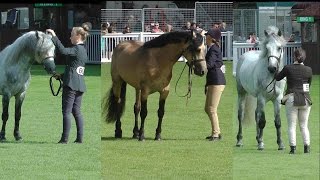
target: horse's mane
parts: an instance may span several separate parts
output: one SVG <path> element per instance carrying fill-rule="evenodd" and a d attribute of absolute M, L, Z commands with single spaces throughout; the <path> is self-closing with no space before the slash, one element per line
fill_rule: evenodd
<path fill-rule="evenodd" d="M 35 51 L 36 48 L 38 48 L 38 44 L 39 44 L 36 36 L 36 32 L 35 31 L 32 31 L 25 33 L 19 37 L 11 44 L 7 46 L 4 50 L 0 52 L 0 59 L 3 58 L 14 61 L 19 59 L 19 56 L 23 55 L 20 53 L 23 51 L 27 52 L 26 53 Z M 45 46 L 47 47 L 42 47 L 41 51 L 49 50 L 48 49 L 52 47 L 50 46 Z M 39 31 L 39 37 L 46 38 L 42 36 Z M 43 33 L 42 33 L 43 35 L 45 34 Z"/>
<path fill-rule="evenodd" d="M 271 39 L 275 39 L 277 41 L 282 45 L 280 46 L 284 46 L 286 45 L 286 41 L 283 36 L 281 32 L 277 27 L 273 26 L 267 26 L 269 27 L 265 30 L 266 36 L 265 40 L 262 43 L 261 48 L 261 52 L 260 57 L 262 58 L 266 56 L 267 54 L 267 50 L 266 46 L 270 41 Z"/>
<path fill-rule="evenodd" d="M 192 40 L 192 35 L 190 31 L 173 31 L 175 32 L 171 32 L 160 35 L 160 36 L 149 41 L 144 43 L 143 47 L 146 48 L 155 48 L 162 47 L 168 44 L 176 43 L 185 42 L 185 43 Z"/>

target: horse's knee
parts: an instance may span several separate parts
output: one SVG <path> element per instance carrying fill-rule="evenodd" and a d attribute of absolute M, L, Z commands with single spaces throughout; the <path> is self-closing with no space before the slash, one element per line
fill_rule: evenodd
<path fill-rule="evenodd" d="M 265 126 L 266 122 L 265 117 L 265 113 L 263 112 L 262 111 L 258 119 L 258 125 L 260 129 L 263 129 Z"/>
<path fill-rule="evenodd" d="M 275 127 L 277 128 L 281 128 L 281 124 L 280 115 L 277 115 L 275 119 Z"/>
<path fill-rule="evenodd" d="M 162 118 L 164 115 L 164 110 L 163 109 L 159 109 L 158 112 L 158 117 Z"/>
<path fill-rule="evenodd" d="M 2 119 L 3 121 L 7 121 L 9 117 L 9 113 L 7 112 L 3 112 L 2 115 Z"/>

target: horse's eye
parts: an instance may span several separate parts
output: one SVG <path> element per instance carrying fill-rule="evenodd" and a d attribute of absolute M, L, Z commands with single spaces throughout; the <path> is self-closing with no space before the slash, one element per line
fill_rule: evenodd
<path fill-rule="evenodd" d="M 282 50 L 281 49 L 281 47 L 278 47 L 278 51 Z"/>

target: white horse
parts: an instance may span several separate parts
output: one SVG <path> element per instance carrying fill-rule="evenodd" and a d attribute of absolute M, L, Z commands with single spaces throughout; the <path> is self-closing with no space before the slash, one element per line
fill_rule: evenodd
<path fill-rule="evenodd" d="M 286 43 L 279 29 L 273 26 L 269 26 L 265 31 L 266 38 L 262 45 L 262 51 L 249 51 L 243 54 L 237 64 L 236 71 L 236 76 L 238 99 L 238 115 L 239 127 L 237 137 L 237 142 L 236 146 L 242 146 L 242 123 L 245 116 L 244 112 L 248 112 L 248 109 L 256 107 L 255 111 L 256 128 L 257 132 L 256 139 L 258 143 L 258 150 L 264 150 L 263 136 L 263 132 L 266 122 L 264 108 L 266 103 L 269 101 L 273 101 L 274 111 L 275 125 L 277 133 L 277 138 L 278 150 L 282 150 L 285 148 L 281 138 L 281 128 L 280 109 L 281 105 L 280 103 L 282 98 L 285 85 L 285 80 L 277 81 L 274 78 L 276 72 L 281 71 L 284 65 L 283 58 L 284 51 L 283 47 Z M 257 100 L 255 106 L 254 102 L 249 102 L 253 100 Z M 251 95 L 256 98 L 247 98 Z M 252 112 L 251 116 L 253 116 Z"/>
<path fill-rule="evenodd" d="M 6 123 L 8 119 L 9 115 L 8 110 L 10 98 L 13 96 L 15 97 L 15 117 L 14 136 L 17 141 L 21 140 L 22 138 L 19 132 L 19 124 L 21 116 L 21 107 L 31 78 L 30 71 L 31 65 L 36 62 L 44 65 L 44 67 L 48 73 L 53 74 L 55 73 L 55 69 L 54 56 L 55 46 L 51 40 L 51 36 L 42 32 L 35 31 L 31 31 L 22 35 L 14 41 L 11 45 L 7 46 L 4 50 L 0 52 L 0 95 L 2 95 L 2 106 L 3 110 L 2 115 L 2 122 L 3 120 L 2 128 L 0 134 L 0 141 L 6 141 L 5 133 Z"/>

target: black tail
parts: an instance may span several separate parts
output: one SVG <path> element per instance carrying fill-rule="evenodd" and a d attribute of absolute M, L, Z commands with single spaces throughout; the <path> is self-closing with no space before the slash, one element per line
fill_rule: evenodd
<path fill-rule="evenodd" d="M 112 123 L 122 116 L 125 108 L 126 94 L 126 85 L 128 85 L 124 82 L 123 82 L 121 87 L 121 91 L 120 96 L 121 100 L 120 104 L 117 103 L 114 95 L 112 87 L 110 89 L 108 93 L 108 99 L 105 103 L 105 105 L 103 109 L 103 111 L 107 110 L 106 121 L 108 123 Z"/>

